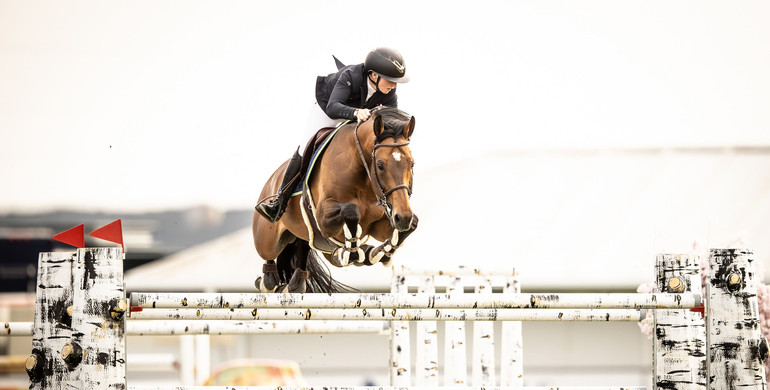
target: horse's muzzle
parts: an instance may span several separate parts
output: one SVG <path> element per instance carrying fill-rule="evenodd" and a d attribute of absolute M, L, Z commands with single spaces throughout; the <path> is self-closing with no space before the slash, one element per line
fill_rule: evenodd
<path fill-rule="evenodd" d="M 394 213 L 393 218 L 392 224 L 394 228 L 400 231 L 405 231 L 410 229 L 412 224 L 413 216 L 412 212 L 405 212 L 403 213 Z"/>

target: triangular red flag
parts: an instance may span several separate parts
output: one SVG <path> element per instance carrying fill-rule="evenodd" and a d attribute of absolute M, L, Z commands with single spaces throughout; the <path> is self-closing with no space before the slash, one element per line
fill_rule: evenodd
<path fill-rule="evenodd" d="M 112 242 L 119 243 L 124 251 L 122 228 L 121 219 L 119 219 L 108 224 L 89 233 L 90 236 L 93 237 L 106 240 Z"/>
<path fill-rule="evenodd" d="M 53 239 L 79 248 L 85 248 L 84 228 L 84 224 L 82 224 L 77 226 L 60 233 L 53 236 Z"/>

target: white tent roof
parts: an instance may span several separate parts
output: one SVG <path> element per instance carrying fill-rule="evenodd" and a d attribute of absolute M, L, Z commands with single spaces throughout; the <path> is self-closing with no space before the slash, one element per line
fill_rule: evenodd
<path fill-rule="evenodd" d="M 703 148 L 681 149 L 510 151 L 478 156 L 416 174 L 412 208 L 420 217 L 419 227 L 396 256 L 395 263 L 418 268 L 443 268 L 460 265 L 500 268 L 517 267 L 524 290 L 587 290 L 630 289 L 653 278 L 653 263 L 657 253 L 705 253 L 706 248 L 743 246 L 753 250 L 761 262 L 770 260 L 770 194 L 770 148 Z M 127 272 L 128 289 L 203 290 L 251 290 L 261 264 L 252 245 L 249 228 Z M 379 266 L 337 270 L 336 276 L 358 288 L 388 289 L 390 272 Z"/>

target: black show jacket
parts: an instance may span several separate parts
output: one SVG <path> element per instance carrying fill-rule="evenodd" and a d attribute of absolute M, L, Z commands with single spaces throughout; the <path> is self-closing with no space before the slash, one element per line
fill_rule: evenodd
<path fill-rule="evenodd" d="M 316 98 L 319 105 L 331 119 L 356 119 L 354 113 L 355 109 L 360 108 L 370 109 L 380 105 L 391 107 L 397 107 L 396 87 L 387 94 L 376 91 L 369 100 L 365 101 L 368 92 L 367 81 L 367 76 L 364 71 L 364 64 L 343 66 L 338 72 L 323 76 L 318 76 L 316 86 Z"/>

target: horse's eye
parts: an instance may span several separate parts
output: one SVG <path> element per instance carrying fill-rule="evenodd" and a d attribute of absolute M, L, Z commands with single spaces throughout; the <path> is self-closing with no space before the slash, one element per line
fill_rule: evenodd
<path fill-rule="evenodd" d="M 379 160 L 377 162 L 377 167 L 380 171 L 384 171 L 385 169 L 385 165 L 383 161 Z"/>

